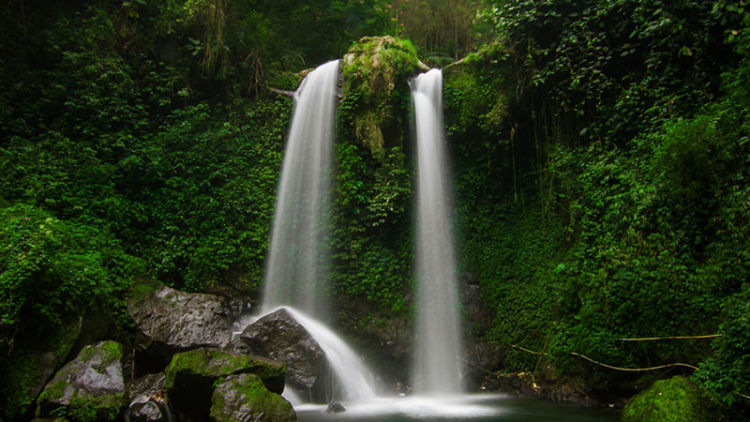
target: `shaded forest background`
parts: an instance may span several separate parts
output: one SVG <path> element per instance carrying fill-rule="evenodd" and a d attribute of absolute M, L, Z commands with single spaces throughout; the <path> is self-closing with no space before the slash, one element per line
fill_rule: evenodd
<path fill-rule="evenodd" d="M 302 71 L 343 55 L 364 35 L 391 35 L 408 40 L 424 63 L 446 67 L 446 123 L 453 162 L 462 275 L 477 280 L 492 311 L 490 329 L 467 328 L 471 335 L 503 345 L 503 370 L 539 370 L 542 360 L 562 376 L 584 379 L 602 389 L 642 386 L 658 377 L 687 373 L 737 416 L 747 415 L 750 390 L 750 62 L 750 7 L 743 1 L 541 0 L 474 1 L 400 0 L 311 0 L 24 1 L 3 0 L 0 18 L 0 347 L 5 420 L 12 420 L 29 401 L 11 375 L 28 363 L 23 357 L 83 314 L 112 314 L 113 323 L 127 330 L 123 298 L 134 277 L 145 274 L 180 289 L 255 292 L 260 284 L 291 102 L 265 88 L 295 89 Z M 343 126 L 337 144 L 333 294 L 340 303 L 360 303 L 373 313 L 359 322 L 378 325 L 411 312 L 411 148 L 405 140 L 376 151 Z M 671 369 L 646 375 L 611 371 L 576 357 L 572 352 L 625 368 L 680 362 L 695 365 L 699 370 Z M 698 341 L 626 342 L 621 338 L 715 334 L 721 337 Z M 400 80 L 392 100 L 408 108 L 408 86 Z M 344 116 L 356 102 L 350 98 L 339 107 Z M 548 354 L 543 360 L 516 346 Z"/>

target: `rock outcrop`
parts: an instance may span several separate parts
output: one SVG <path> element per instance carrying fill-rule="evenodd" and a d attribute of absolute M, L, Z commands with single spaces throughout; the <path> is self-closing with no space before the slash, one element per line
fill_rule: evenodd
<path fill-rule="evenodd" d="M 222 378 L 214 389 L 210 411 L 210 416 L 213 421 L 220 422 L 247 422 L 258 421 L 281 422 L 297 420 L 291 404 L 278 394 L 273 394 L 267 390 L 262 380 L 257 375 L 245 373 L 244 374 L 232 375 Z"/>
<path fill-rule="evenodd" d="M 159 284 L 142 283 L 134 288 L 133 292 L 128 299 L 127 309 L 137 326 L 137 345 L 140 350 L 146 350 L 152 354 L 160 355 L 167 358 L 173 353 L 201 347 L 223 347 L 231 341 L 231 323 L 234 318 L 230 305 L 224 298 L 207 294 L 182 292 Z"/>
<path fill-rule="evenodd" d="M 66 415 L 88 415 L 88 419 L 105 421 L 115 419 L 125 404 L 125 387 L 122 370 L 123 349 L 121 344 L 113 341 L 104 341 L 96 344 L 84 347 L 75 359 L 64 366 L 45 387 L 39 398 L 41 416 L 50 416 L 55 409 L 64 408 L 62 413 Z"/>
<path fill-rule="evenodd" d="M 312 388 L 318 379 L 322 367 L 325 361 L 325 355 L 320 346 L 310 335 L 305 328 L 301 325 L 284 309 L 280 309 L 261 318 L 249 326 L 242 332 L 240 339 L 249 346 L 253 353 L 287 364 L 287 372 L 286 381 L 292 387 L 303 390 Z"/>

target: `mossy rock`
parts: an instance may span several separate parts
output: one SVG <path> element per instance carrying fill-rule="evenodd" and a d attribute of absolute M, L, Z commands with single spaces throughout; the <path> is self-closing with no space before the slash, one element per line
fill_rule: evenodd
<path fill-rule="evenodd" d="M 374 157 L 381 160 L 385 158 L 387 148 L 394 146 L 403 147 L 405 132 L 404 125 L 410 102 L 408 80 L 422 70 L 414 46 L 408 41 L 388 36 L 382 37 L 364 37 L 353 45 L 343 59 L 344 97 L 339 112 L 342 125 L 363 145 L 368 147 Z"/>
<path fill-rule="evenodd" d="M 84 347 L 75 359 L 64 366 L 45 387 L 38 400 L 40 416 L 62 416 L 74 421 L 100 421 L 115 420 L 126 403 L 124 381 L 122 372 L 123 346 L 115 341 L 105 341 Z"/>
<path fill-rule="evenodd" d="M 722 420 L 720 409 L 702 390 L 686 378 L 682 376 L 676 376 L 670 379 L 657 381 L 651 387 L 632 398 L 623 411 L 622 422 L 709 422 Z"/>
<path fill-rule="evenodd" d="M 272 360 L 255 356 L 244 355 L 213 348 L 202 348 L 175 354 L 171 362 L 165 370 L 167 393 L 177 412 L 192 419 L 205 419 L 209 411 L 211 397 L 215 383 L 222 377 L 243 373 L 251 373 L 257 375 L 262 381 L 266 389 L 280 394 L 284 388 L 284 377 L 286 370 L 286 365 Z"/>
<path fill-rule="evenodd" d="M 213 392 L 210 413 L 211 419 L 218 422 L 239 422 L 261 420 L 274 422 L 297 421 L 292 405 L 279 395 L 268 391 L 259 377 L 253 374 L 240 374 L 226 377 L 221 379 Z"/>

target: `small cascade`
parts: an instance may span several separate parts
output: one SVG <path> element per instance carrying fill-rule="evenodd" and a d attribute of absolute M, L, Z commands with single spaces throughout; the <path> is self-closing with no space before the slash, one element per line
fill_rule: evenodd
<path fill-rule="evenodd" d="M 326 355 L 332 374 L 335 378 L 334 383 L 334 391 L 330 392 L 332 396 L 345 401 L 362 401 L 371 400 L 376 397 L 376 385 L 375 378 L 371 371 L 348 344 L 333 331 L 324 324 L 312 318 L 293 308 L 285 307 L 298 323 L 303 326 L 318 343 Z"/>
<path fill-rule="evenodd" d="M 309 73 L 295 93 L 295 107 L 282 166 L 282 172 L 272 228 L 272 235 L 265 273 L 262 307 L 264 313 L 281 305 L 293 306 L 318 319 L 325 320 L 328 312 L 328 302 L 324 295 L 328 278 L 327 269 L 328 262 L 327 237 L 332 145 L 339 65 L 339 59 L 324 64 Z"/>
<path fill-rule="evenodd" d="M 464 390 L 462 383 L 462 362 L 463 352 L 457 289 L 456 258 L 451 220 L 452 206 L 450 198 L 451 190 L 443 129 L 442 102 L 442 75 L 441 70 L 433 69 L 418 76 L 410 82 L 415 113 L 418 159 L 417 200 L 417 309 L 414 365 L 412 371 L 414 390 L 417 394 L 428 395 L 461 394 Z"/>

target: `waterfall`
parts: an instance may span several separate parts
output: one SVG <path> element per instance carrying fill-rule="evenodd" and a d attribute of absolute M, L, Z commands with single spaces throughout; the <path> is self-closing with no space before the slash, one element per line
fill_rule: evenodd
<path fill-rule="evenodd" d="M 270 249 L 267 260 L 262 298 L 262 313 L 282 305 L 292 306 L 320 320 L 325 320 L 328 313 L 328 303 L 324 298 L 328 277 L 327 270 L 328 260 L 327 237 L 332 145 L 339 65 L 339 60 L 334 60 L 320 66 L 308 74 L 294 95 L 295 106 L 283 162 L 271 235 Z"/>
<path fill-rule="evenodd" d="M 461 379 L 463 355 L 457 289 L 456 258 L 453 244 L 451 191 L 443 130 L 442 103 L 442 75 L 441 70 L 433 69 L 418 76 L 410 82 L 415 113 L 418 158 L 417 207 L 417 304 L 415 352 L 412 381 L 416 393 L 426 395 L 459 394 L 464 391 Z"/>
<path fill-rule="evenodd" d="M 294 95 L 295 106 L 283 162 L 264 281 L 261 316 L 283 307 L 308 331 L 324 351 L 331 373 L 330 398 L 359 401 L 375 398 L 375 377 L 348 344 L 322 322 L 327 319 L 329 303 L 325 296 L 327 287 L 328 245 L 327 233 L 330 189 L 331 159 L 339 64 L 338 60 L 323 64 L 308 74 Z M 257 319 L 259 315 L 240 322 L 243 326 Z M 296 402 L 301 401 L 299 397 L 292 397 Z"/>

